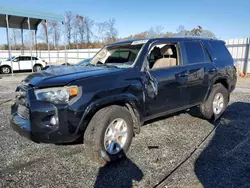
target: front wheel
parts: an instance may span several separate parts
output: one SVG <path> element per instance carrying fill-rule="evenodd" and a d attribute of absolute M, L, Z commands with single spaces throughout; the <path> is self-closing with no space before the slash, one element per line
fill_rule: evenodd
<path fill-rule="evenodd" d="M 205 101 L 200 105 L 200 109 L 201 113 L 205 119 L 211 120 L 212 119 L 216 120 L 217 119 L 222 115 L 226 108 L 229 101 L 229 93 L 228 91 L 222 84 L 218 83 L 214 85 L 211 92 L 206 101 Z"/>
<path fill-rule="evenodd" d="M 101 164 L 105 164 L 106 163 L 115 161 L 124 157 L 130 146 L 133 136 L 133 121 L 131 116 L 128 110 L 124 107 L 114 105 L 102 109 L 97 112 L 93 117 L 90 122 L 85 132 L 84 137 L 84 141 L 85 145 L 86 153 L 90 158 Z"/>
<path fill-rule="evenodd" d="M 11 68 L 8 66 L 2 66 L 1 69 L 1 73 L 4 74 L 10 74 L 11 72 Z"/>

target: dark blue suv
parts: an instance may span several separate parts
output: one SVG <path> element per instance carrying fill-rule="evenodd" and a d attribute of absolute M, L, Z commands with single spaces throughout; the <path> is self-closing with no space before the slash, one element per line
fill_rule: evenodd
<path fill-rule="evenodd" d="M 223 41 L 211 39 L 189 38 L 154 38 L 140 40 L 124 41 L 108 45 L 101 49 L 85 66 L 63 66 L 55 67 L 36 73 L 31 74 L 16 88 L 16 101 L 12 108 L 11 125 L 14 130 L 36 142 L 51 143 L 58 143 L 73 142 L 79 138 L 83 139 L 86 149 L 86 154 L 100 163 L 104 163 L 116 160 L 124 156 L 130 145 L 134 135 L 139 133 L 144 122 L 158 117 L 193 107 L 198 106 L 205 119 L 216 119 L 222 115 L 229 101 L 230 95 L 236 85 L 236 70 L 234 66 L 234 62 Z"/>

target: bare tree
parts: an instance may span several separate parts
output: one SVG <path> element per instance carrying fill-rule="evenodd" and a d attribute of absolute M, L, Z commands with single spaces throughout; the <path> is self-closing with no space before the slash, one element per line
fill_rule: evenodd
<path fill-rule="evenodd" d="M 78 50 L 78 45 L 79 41 L 78 38 L 78 34 L 77 25 L 75 24 L 77 24 L 74 20 L 74 25 L 73 23 L 74 27 L 72 34 L 73 42 L 76 46 Z"/>
<path fill-rule="evenodd" d="M 74 40 L 77 40 L 79 34 L 80 42 L 82 43 L 84 42 L 85 32 L 85 20 L 83 16 L 77 15 L 76 16 L 74 20 Z"/>
<path fill-rule="evenodd" d="M 183 25 L 179 25 L 177 29 L 176 28 L 177 33 L 179 33 L 185 31 L 185 27 Z"/>
<path fill-rule="evenodd" d="M 174 33 L 170 32 L 166 32 L 164 36 L 164 37 L 169 38 L 174 36 Z"/>
<path fill-rule="evenodd" d="M 59 24 L 57 23 L 59 22 L 52 21 L 51 23 L 50 21 L 51 30 L 53 41 L 54 47 L 56 48 L 58 47 L 61 36 L 61 28 Z"/>
<path fill-rule="evenodd" d="M 42 39 L 47 45 L 49 42 L 49 31 L 48 26 L 49 24 L 45 22 L 47 21 L 43 20 L 41 23 L 42 31 L 41 32 L 41 36 L 40 36 Z"/>
<path fill-rule="evenodd" d="M 144 32 L 142 32 L 134 35 L 134 38 L 147 38 L 148 36 L 148 32 L 146 31 Z"/>
<path fill-rule="evenodd" d="M 206 37 L 215 38 L 215 34 L 212 32 L 208 30 L 202 30 L 201 35 L 202 37 Z"/>
<path fill-rule="evenodd" d="M 84 20 L 86 31 L 86 41 L 89 47 L 89 45 L 91 40 L 92 34 L 93 36 L 92 28 L 94 25 L 94 21 L 88 17 L 85 17 L 85 22 Z"/>
<path fill-rule="evenodd" d="M 14 44 L 12 45 L 14 50 L 18 50 L 19 46 L 18 39 L 22 38 L 21 37 L 21 34 L 19 30 L 15 29 L 10 30 L 12 31 L 11 34 L 11 42 Z"/>
<path fill-rule="evenodd" d="M 72 31 L 73 19 L 73 15 L 71 11 L 67 12 L 65 14 L 66 21 L 65 25 L 67 30 L 67 35 L 68 43 L 69 49 L 71 44 Z"/>
<path fill-rule="evenodd" d="M 110 19 L 107 23 L 107 25 L 106 38 L 107 42 L 112 42 L 116 41 L 118 34 L 118 32 L 116 28 L 115 27 L 115 19 L 114 18 Z"/>
<path fill-rule="evenodd" d="M 164 27 L 159 25 L 158 26 L 152 27 L 148 30 L 148 36 L 153 38 L 165 36 L 164 35 L 163 31 Z"/>
<path fill-rule="evenodd" d="M 104 43 L 106 38 L 106 34 L 108 26 L 108 23 L 106 22 L 100 22 L 95 24 L 96 28 L 96 33 L 95 38 L 96 38 L 98 42 Z"/>
<path fill-rule="evenodd" d="M 155 32 L 157 37 L 160 37 L 164 35 L 163 33 L 164 27 L 160 25 L 159 25 L 155 27 Z"/>

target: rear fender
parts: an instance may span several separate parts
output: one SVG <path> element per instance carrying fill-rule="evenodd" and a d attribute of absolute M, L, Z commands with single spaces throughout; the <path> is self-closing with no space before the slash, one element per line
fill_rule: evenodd
<path fill-rule="evenodd" d="M 224 76 L 220 75 L 222 76 L 213 77 L 215 78 L 211 79 L 211 81 L 209 85 L 208 90 L 205 96 L 204 100 L 205 102 L 208 98 L 212 90 L 214 84 L 219 80 L 226 80 L 226 82 L 228 78 Z M 228 85 L 228 82 L 227 83 Z"/>

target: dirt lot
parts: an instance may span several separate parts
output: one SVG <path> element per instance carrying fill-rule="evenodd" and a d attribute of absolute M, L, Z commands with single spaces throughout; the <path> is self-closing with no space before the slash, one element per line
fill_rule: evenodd
<path fill-rule="evenodd" d="M 250 78 L 239 79 L 237 87 L 231 96 L 231 101 L 225 113 L 219 122 L 212 123 L 199 118 L 199 114 L 196 109 L 166 117 L 146 123 L 142 130 L 141 134 L 135 137 L 126 159 L 112 165 L 100 166 L 86 158 L 84 154 L 84 145 L 79 145 L 61 146 L 45 144 L 36 144 L 20 136 L 9 127 L 10 106 L 11 102 L 1 104 L 1 102 L 14 97 L 13 91 L 21 78 L 14 79 L 0 80 L 0 176 L 0 187 L 119 187 L 209 187 L 250 187 Z"/>

